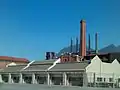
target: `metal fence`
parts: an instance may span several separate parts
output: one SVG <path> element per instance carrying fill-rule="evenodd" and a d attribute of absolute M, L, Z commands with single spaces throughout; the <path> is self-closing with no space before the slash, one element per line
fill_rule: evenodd
<path fill-rule="evenodd" d="M 102 87 L 109 88 L 107 87 L 116 88 L 120 88 L 120 75 L 119 74 L 109 73 L 87 73 L 87 75 L 88 85 L 86 86 L 91 87 Z"/>
<path fill-rule="evenodd" d="M 92 73 L 88 72 L 90 73 L 80 72 L 60 72 L 62 73 L 57 73 L 49 74 L 49 79 L 47 74 L 46 76 L 45 74 L 45 78 L 43 74 L 42 76 L 39 74 L 33 74 L 35 75 L 33 79 L 33 76 L 31 75 L 29 75 L 27 74 L 25 79 L 23 74 L 23 78 L 26 84 L 32 84 L 35 83 L 31 81 L 35 81 L 38 82 L 34 84 L 44 84 L 53 85 L 68 86 L 76 86 L 85 87 L 83 86 L 88 87 L 95 87 L 110 88 L 120 88 L 120 76 L 119 74 L 111 73 L 96 73 L 90 72 Z M 1 75 L 1 79 L 5 82 L 4 78 L 3 76 L 5 75 Z M 32 79 L 29 79 L 29 83 L 28 81 L 27 83 L 28 77 Z M 16 79 L 15 77 L 19 77 L 16 75 L 16 76 L 14 75 L 14 78 L 15 79 Z M 11 74 L 12 76 L 11 77 L 13 77 L 13 75 Z M 8 77 L 7 79 L 9 80 Z M 13 79 L 13 78 L 10 78 L 12 79 Z M 15 81 L 14 83 L 16 83 Z M 19 81 L 18 82 L 19 84 Z"/>

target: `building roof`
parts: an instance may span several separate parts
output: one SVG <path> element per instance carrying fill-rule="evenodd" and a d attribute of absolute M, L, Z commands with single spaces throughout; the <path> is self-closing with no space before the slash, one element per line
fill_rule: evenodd
<path fill-rule="evenodd" d="M 26 65 L 18 65 L 14 66 L 10 66 L 0 70 L 0 72 L 7 73 L 12 72 L 16 72 L 16 73 L 21 71 Z"/>
<path fill-rule="evenodd" d="M 19 71 L 26 72 L 33 71 L 34 72 L 38 71 L 43 72 L 48 71 L 46 70 L 54 64 L 52 63 L 56 61 L 54 60 L 47 60 L 43 61 L 37 61 L 35 62 L 25 69 L 24 70 L 22 69 L 26 67 L 26 65 L 22 65 L 10 66 L 5 68 L 1 70 L 0 71 L 1 72 L 5 73 L 6 71 L 6 73 L 13 72 L 21 72 Z M 85 70 L 85 67 L 89 64 L 85 62 L 79 62 L 81 63 L 77 62 L 73 62 L 71 63 L 58 63 L 49 70 L 47 70 L 51 72 L 54 71 L 80 71 L 83 70 L 81 71 Z"/>
<path fill-rule="evenodd" d="M 27 68 L 24 70 L 23 71 L 23 72 L 30 71 L 45 71 L 52 65 L 50 64 L 45 64 L 41 65 L 32 65 Z"/>
<path fill-rule="evenodd" d="M 38 65 L 43 64 L 52 64 L 58 59 L 49 59 L 51 60 L 47 60 L 37 61 L 34 62 L 30 65 L 33 65 L 40 64 Z"/>
<path fill-rule="evenodd" d="M 0 63 L 0 69 L 5 68 L 7 66 L 5 65 Z"/>
<path fill-rule="evenodd" d="M 24 62 L 28 63 L 30 61 L 24 58 L 19 58 L 6 56 L 0 56 L 0 60 L 3 60 L 16 62 Z"/>
<path fill-rule="evenodd" d="M 59 63 L 55 65 L 57 66 L 55 66 L 51 69 L 48 71 L 78 71 L 85 70 L 85 69 L 88 64 L 89 63 L 79 62 L 81 63 L 75 62 L 77 63 Z"/>

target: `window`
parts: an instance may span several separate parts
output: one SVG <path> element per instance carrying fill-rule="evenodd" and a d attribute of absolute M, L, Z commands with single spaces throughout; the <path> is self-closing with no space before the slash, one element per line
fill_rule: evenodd
<path fill-rule="evenodd" d="M 118 82 L 120 82 L 120 78 L 118 78 Z"/>
<path fill-rule="evenodd" d="M 106 80 L 106 78 L 104 78 L 104 83 Z"/>
<path fill-rule="evenodd" d="M 100 82 L 102 81 L 102 78 L 101 77 L 97 77 L 97 81 Z"/>
<path fill-rule="evenodd" d="M 67 59 L 65 57 L 64 62 L 67 62 Z"/>
<path fill-rule="evenodd" d="M 113 82 L 113 78 L 109 78 L 109 82 Z"/>

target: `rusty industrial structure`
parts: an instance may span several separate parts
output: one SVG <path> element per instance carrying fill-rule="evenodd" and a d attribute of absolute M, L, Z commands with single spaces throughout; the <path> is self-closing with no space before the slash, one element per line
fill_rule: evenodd
<path fill-rule="evenodd" d="M 86 24 L 85 20 L 81 20 L 80 25 L 81 23 L 81 28 L 80 32 L 81 30 L 80 37 L 80 56 L 84 57 L 85 55 L 86 57 Z"/>
<path fill-rule="evenodd" d="M 89 33 L 88 36 L 88 49 L 86 49 L 86 45 L 87 47 L 86 42 L 86 22 L 85 20 L 81 20 L 80 23 L 80 34 L 79 38 L 80 36 L 79 40 L 77 37 L 76 40 L 76 49 L 73 53 L 73 40 L 71 37 L 70 44 L 70 48 L 69 52 L 65 52 L 63 53 L 58 57 L 56 58 L 60 58 L 62 63 L 75 62 L 81 61 L 90 60 L 97 55 L 98 56 L 105 62 L 112 62 L 113 59 L 117 58 L 118 60 L 120 59 L 119 55 L 120 55 L 119 51 L 117 54 L 117 52 L 115 53 L 116 52 L 112 53 L 99 53 L 98 50 L 98 33 L 95 33 L 95 41 L 94 45 L 95 43 L 95 48 L 93 49 L 91 49 L 91 38 Z M 55 59 L 56 57 L 54 52 L 47 52 L 46 55 L 46 60 Z M 78 44 L 79 43 L 81 44 Z"/>
<path fill-rule="evenodd" d="M 79 40 L 81 41 L 78 42 L 78 38 L 76 38 L 76 52 L 73 52 L 72 50 L 73 46 L 72 48 L 73 44 L 73 40 L 71 38 L 70 52 L 69 53 L 65 52 L 64 54 L 60 56 L 61 60 L 61 62 L 65 63 L 66 62 L 74 62 L 79 60 L 80 61 L 89 60 L 95 56 L 96 55 L 97 55 L 104 59 L 108 59 L 109 55 L 107 54 L 99 54 L 98 51 L 98 33 L 95 34 L 95 50 L 92 50 L 91 47 L 91 42 L 90 33 L 88 36 L 88 51 L 86 48 L 86 21 L 85 20 L 81 20 L 80 23 L 80 39 Z M 79 43 L 78 45 L 79 42 L 80 44 L 79 48 L 80 47 L 79 49 L 78 47 Z"/>
<path fill-rule="evenodd" d="M 61 60 L 61 62 L 75 62 L 79 57 L 79 60 L 83 60 L 87 53 L 86 48 L 86 21 L 85 20 L 81 20 L 80 23 L 80 42 L 79 40 L 80 46 L 79 47 L 81 48 L 78 48 L 78 38 L 76 38 L 76 52 L 72 52 L 72 43 L 73 45 L 72 41 L 73 42 L 71 38 L 70 52 L 71 53 L 65 53 L 65 54 L 60 56 Z M 88 51 L 90 55 L 91 50 L 90 52 L 90 42 L 89 44 L 89 51 Z"/>

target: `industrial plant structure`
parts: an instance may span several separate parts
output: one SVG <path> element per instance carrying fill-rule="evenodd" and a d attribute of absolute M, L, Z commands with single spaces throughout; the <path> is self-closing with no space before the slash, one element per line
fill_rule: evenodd
<path fill-rule="evenodd" d="M 91 51 L 90 46 L 90 34 L 89 37 L 89 49 L 87 52 L 86 47 L 86 24 L 85 20 L 81 20 L 80 23 L 81 26 L 80 31 L 80 50 L 78 47 L 78 38 L 76 38 L 76 43 L 77 47 L 76 48 L 76 52 L 72 52 L 72 39 L 71 42 L 71 46 L 70 53 L 65 53 L 61 55 L 62 56 L 56 58 L 55 55 L 55 53 L 51 52 L 47 52 L 46 56 L 46 60 L 42 61 L 32 61 L 26 65 L 19 65 L 9 66 L 0 70 L 0 82 L 5 83 L 13 83 L 26 84 L 24 83 L 31 84 L 40 84 L 55 85 L 74 86 L 79 86 L 84 87 L 82 86 L 89 87 L 114 87 L 119 88 L 120 86 L 120 74 L 119 70 L 120 66 L 119 61 L 119 57 L 120 53 L 106 54 L 99 54 L 98 50 L 97 41 L 98 37 L 97 32 L 95 36 L 96 42 L 96 46 L 94 51 Z"/>
<path fill-rule="evenodd" d="M 120 65 L 116 58 L 112 63 L 108 63 L 102 62 L 100 58 L 97 56 L 96 56 L 91 60 L 90 64 L 88 61 L 74 62 L 69 62 L 63 63 L 59 57 L 59 59 L 39 61 L 33 61 L 30 63 L 26 65 L 22 65 L 10 66 L 6 68 L 0 70 L 0 82 L 4 83 L 15 84 L 13 83 L 24 84 L 35 84 L 54 85 L 58 85 L 69 86 L 94 87 L 114 87 L 119 88 L 120 86 L 120 72 L 118 72 Z"/>

